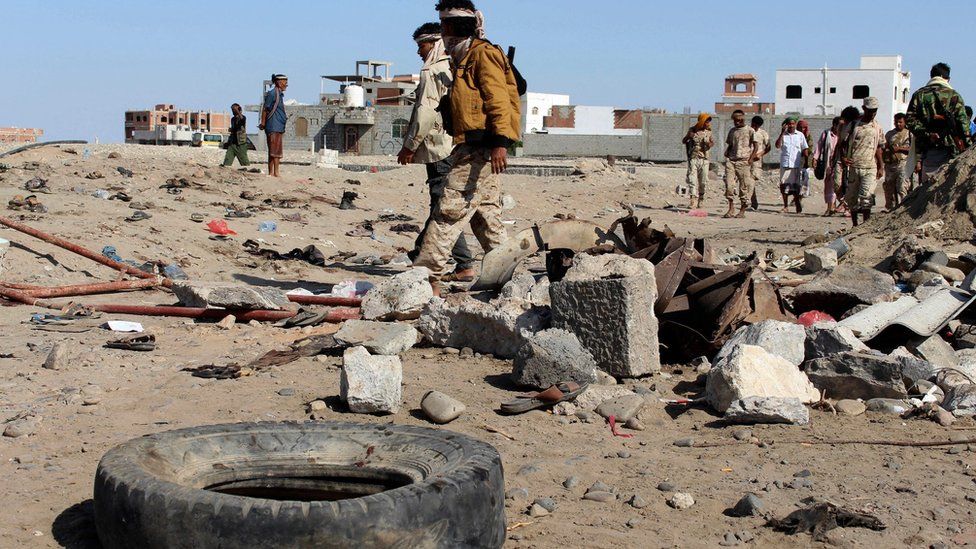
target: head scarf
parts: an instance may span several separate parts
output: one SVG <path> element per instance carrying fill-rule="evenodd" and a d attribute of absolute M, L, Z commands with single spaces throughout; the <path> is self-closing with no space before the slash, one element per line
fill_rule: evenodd
<path fill-rule="evenodd" d="M 787 123 L 793 122 L 794 123 L 798 123 L 798 119 L 797 117 L 789 116 L 791 117 L 787 117 L 785 121 Z"/>
<path fill-rule="evenodd" d="M 797 127 L 799 131 L 805 135 L 809 135 L 809 126 L 808 122 L 804 120 L 801 120 L 797 122 Z"/>
<path fill-rule="evenodd" d="M 483 13 L 479 10 L 471 10 L 460 8 L 453 8 L 451 9 L 443 10 L 439 12 L 441 21 L 451 18 L 468 18 L 472 17 L 477 19 L 477 24 L 475 37 L 484 40 L 486 35 L 485 32 L 485 21 Z"/>
<path fill-rule="evenodd" d="M 698 117 L 697 123 L 694 128 L 696 131 L 704 129 L 705 123 L 713 118 L 709 113 L 700 113 Z"/>
<path fill-rule="evenodd" d="M 444 42 L 439 35 L 434 43 L 434 46 L 425 58 L 424 61 L 423 69 L 428 69 L 445 55 L 446 55 L 446 51 Z M 421 39 L 418 39 L 418 43 L 420 43 Z"/>

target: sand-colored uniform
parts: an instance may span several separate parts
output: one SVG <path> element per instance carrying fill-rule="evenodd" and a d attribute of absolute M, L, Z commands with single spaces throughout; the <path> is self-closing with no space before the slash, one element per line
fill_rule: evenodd
<path fill-rule="evenodd" d="M 700 200 L 704 198 L 707 189 L 708 175 L 710 163 L 708 152 L 713 142 L 713 134 L 711 130 L 699 130 L 693 134 L 688 144 L 688 169 L 686 181 L 688 187 L 693 196 L 697 196 Z"/>
<path fill-rule="evenodd" d="M 753 191 L 754 182 L 750 161 L 756 142 L 756 133 L 749 125 L 741 128 L 733 128 L 729 131 L 726 142 L 728 153 L 726 161 L 725 185 L 726 189 L 726 198 L 732 202 L 738 198 L 744 207 L 748 207 Z"/>
<path fill-rule="evenodd" d="M 892 129 L 885 136 L 886 147 L 884 152 L 885 176 L 884 188 L 886 208 L 891 209 L 902 202 L 907 192 L 908 184 L 906 173 L 908 154 L 900 152 L 893 152 L 897 148 L 911 148 L 913 136 L 907 128 L 900 131 Z"/>
<path fill-rule="evenodd" d="M 845 147 L 845 157 L 853 160 L 849 170 L 846 202 L 853 211 L 870 211 L 873 206 L 878 183 L 877 174 L 876 156 L 878 149 L 884 145 L 884 135 L 881 126 L 874 120 L 868 123 L 859 120 L 852 130 Z"/>

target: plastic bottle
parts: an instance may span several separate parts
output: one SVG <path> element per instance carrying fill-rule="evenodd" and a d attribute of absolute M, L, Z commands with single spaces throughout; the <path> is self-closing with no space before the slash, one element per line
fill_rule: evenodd
<path fill-rule="evenodd" d="M 93 196 L 97 198 L 107 200 L 112 195 L 106 190 L 104 190 L 100 189 L 93 192 L 92 195 Z"/>
<path fill-rule="evenodd" d="M 275 232 L 277 229 L 277 224 L 273 221 L 264 221 L 259 224 L 259 232 Z"/>

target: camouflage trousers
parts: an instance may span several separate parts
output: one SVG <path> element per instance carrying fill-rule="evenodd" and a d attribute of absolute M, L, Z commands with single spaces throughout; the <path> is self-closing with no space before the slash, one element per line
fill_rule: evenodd
<path fill-rule="evenodd" d="M 908 181 L 905 174 L 906 165 L 903 163 L 899 164 L 895 163 L 885 165 L 885 179 L 883 187 L 885 196 L 885 205 L 886 209 L 891 209 L 897 206 L 903 201 L 908 190 Z"/>
<path fill-rule="evenodd" d="M 845 199 L 848 206 L 852 212 L 870 212 L 874 204 L 878 181 L 876 168 L 861 168 L 849 167 L 848 187 Z"/>
<path fill-rule="evenodd" d="M 497 247 L 507 239 L 506 231 L 501 221 L 501 196 L 498 176 L 492 173 L 489 149 L 462 144 L 456 148 L 451 157 L 454 167 L 448 175 L 443 195 L 431 214 L 431 220 L 423 239 L 415 265 L 428 268 L 434 276 L 442 276 L 446 273 L 453 246 L 468 222 L 486 253 Z"/>
<path fill-rule="evenodd" d="M 749 162 L 745 160 L 739 161 L 726 160 L 726 164 L 725 183 L 726 199 L 733 202 L 738 198 L 744 207 L 748 207 L 754 190 L 754 182 L 752 172 L 752 167 Z"/>
<path fill-rule="evenodd" d="M 706 158 L 691 158 L 688 162 L 688 169 L 686 178 L 686 182 L 691 196 L 703 199 L 707 190 L 708 176 L 710 161 Z"/>

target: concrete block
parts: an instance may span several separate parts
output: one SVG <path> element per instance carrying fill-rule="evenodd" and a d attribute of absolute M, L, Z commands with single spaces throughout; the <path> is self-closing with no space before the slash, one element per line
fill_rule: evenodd
<path fill-rule="evenodd" d="M 423 308 L 433 297 L 433 290 L 429 280 L 430 272 L 425 268 L 415 268 L 377 283 L 365 296 L 361 306 L 363 317 L 367 320 L 408 320 L 418 318 Z"/>
<path fill-rule="evenodd" d="M 826 391 L 827 397 L 834 399 L 857 399 L 890 398 L 901 399 L 907 396 L 903 375 L 903 367 L 898 359 L 866 353 L 842 353 L 806 362 L 803 369 L 815 387 L 819 390 Z"/>
<path fill-rule="evenodd" d="M 654 268 L 650 262 L 617 255 L 592 256 L 580 254 L 574 258 L 574 265 L 563 280 L 550 285 L 550 295 L 552 306 L 553 326 L 572 332 L 590 352 L 600 369 L 617 377 L 636 377 L 660 371 L 658 322 L 653 311 L 657 296 Z"/>
<path fill-rule="evenodd" d="M 343 365 L 340 381 L 340 398 L 348 405 L 350 412 L 368 414 L 394 414 L 398 411 L 402 398 L 401 386 L 402 380 L 402 364 L 397 356 L 371 356 L 364 347 L 354 347 L 346 350 L 343 356 Z"/>
<path fill-rule="evenodd" d="M 418 328 L 425 338 L 435 345 L 457 348 L 470 348 L 477 352 L 493 355 L 500 358 L 514 358 L 525 342 L 526 336 L 549 327 L 550 320 L 549 309 L 542 307 L 535 307 L 519 299 L 501 299 L 491 302 L 481 301 L 464 294 L 454 294 L 445 299 L 437 298 L 431 299 L 420 316 Z"/>
<path fill-rule="evenodd" d="M 796 397 L 802 403 L 810 403 L 819 401 L 819 393 L 804 373 L 788 360 L 770 353 L 761 347 L 749 345 L 740 345 L 727 356 L 713 366 L 708 375 L 706 383 L 706 400 L 716 410 L 724 413 L 735 401 L 748 397 Z"/>
<path fill-rule="evenodd" d="M 570 332 L 558 329 L 548 329 L 529 336 L 515 357 L 512 377 L 513 381 L 520 386 L 533 387 L 541 390 L 563 381 L 571 381 L 582 385 L 597 382 L 597 369 L 595 361 L 589 351 L 584 348 L 575 335 Z"/>
<path fill-rule="evenodd" d="M 335 335 L 336 340 L 348 346 L 363 346 L 372 354 L 390 356 L 398 355 L 410 349 L 418 342 L 419 334 L 416 329 L 407 324 L 381 322 L 357 320 L 346 320 Z"/>
<path fill-rule="evenodd" d="M 823 247 L 805 251 L 804 258 L 805 269 L 811 273 L 818 273 L 824 270 L 832 269 L 838 266 L 838 255 L 835 249 Z"/>
<path fill-rule="evenodd" d="M 773 320 L 768 320 L 755 324 L 741 327 L 729 339 L 713 360 L 713 365 L 726 358 L 736 349 L 742 345 L 751 345 L 761 347 L 770 353 L 782 357 L 795 366 L 799 366 L 804 361 L 806 335 L 803 325 Z"/>
<path fill-rule="evenodd" d="M 249 310 L 297 310 L 297 305 L 289 301 L 285 292 L 277 288 L 248 286 L 236 284 L 214 282 L 178 281 L 171 288 L 181 304 L 186 307 L 219 308 Z"/>

